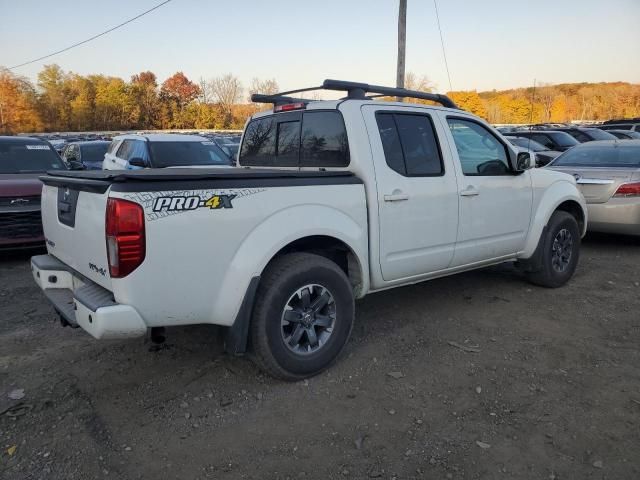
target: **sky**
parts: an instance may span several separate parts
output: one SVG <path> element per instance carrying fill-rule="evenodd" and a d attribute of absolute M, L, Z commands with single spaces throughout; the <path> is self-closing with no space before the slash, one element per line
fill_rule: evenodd
<path fill-rule="evenodd" d="M 318 1 L 268 0 L 175 0 L 116 31 L 54 57 L 12 70 L 34 80 L 44 64 L 56 63 L 66 70 L 81 74 L 101 73 L 129 79 L 132 74 L 151 69 L 161 81 L 180 70 L 194 81 L 233 72 L 247 87 L 253 77 L 276 79 L 282 90 L 318 85 L 327 77 L 393 86 L 395 82 L 398 0 L 326 0 Z M 496 90 L 546 83 L 621 81 L 640 83 L 640 0 L 437 0 L 452 90 Z M 108 29 L 160 3 L 160 0 L 0 0 L 0 66 L 10 67 L 58 50 Z M 408 0 L 406 70 L 428 77 L 440 92 L 450 91 L 437 24 L 433 0 Z"/>

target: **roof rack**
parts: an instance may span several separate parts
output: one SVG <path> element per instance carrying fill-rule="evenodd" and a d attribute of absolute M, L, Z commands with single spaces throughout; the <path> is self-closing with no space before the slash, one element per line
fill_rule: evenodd
<path fill-rule="evenodd" d="M 277 93 L 272 95 L 254 94 L 250 97 L 252 101 L 258 103 L 271 103 L 276 106 L 288 103 L 308 103 L 315 100 L 308 99 L 288 97 L 289 94 L 298 93 L 315 90 L 325 90 L 342 91 L 347 92 L 347 96 L 343 99 L 356 99 L 361 100 L 370 99 L 381 96 L 392 96 L 404 98 L 413 98 L 432 101 L 440 104 L 445 107 L 457 109 L 459 108 L 450 98 L 444 95 L 404 89 L 373 85 L 363 83 L 330 79 L 326 79 L 321 86 L 315 87 L 311 87 Z M 375 94 L 368 97 L 367 94 Z"/>

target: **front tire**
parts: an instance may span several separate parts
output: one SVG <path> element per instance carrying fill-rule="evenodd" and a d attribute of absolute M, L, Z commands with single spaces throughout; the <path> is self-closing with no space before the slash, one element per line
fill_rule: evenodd
<path fill-rule="evenodd" d="M 291 253 L 276 259 L 265 270 L 259 286 L 251 322 L 251 338 L 255 362 L 262 369 L 274 377 L 290 381 L 298 380 L 316 375 L 332 364 L 346 345 L 352 329 L 355 311 L 352 287 L 346 275 L 338 265 L 323 256 L 306 253 Z"/>
<path fill-rule="evenodd" d="M 540 241 L 541 255 L 539 268 L 535 271 L 526 273 L 528 280 L 534 284 L 549 288 L 557 288 L 566 284 L 573 275 L 578 264 L 581 240 L 579 227 L 575 217 L 564 211 L 555 211 L 548 222 L 547 229 Z"/>

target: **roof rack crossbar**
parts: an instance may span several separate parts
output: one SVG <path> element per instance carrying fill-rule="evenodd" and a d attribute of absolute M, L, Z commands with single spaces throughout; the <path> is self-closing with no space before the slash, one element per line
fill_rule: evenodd
<path fill-rule="evenodd" d="M 307 104 L 313 100 L 309 99 L 297 98 L 286 96 L 279 94 L 270 95 L 260 94 L 252 94 L 251 97 L 252 102 L 257 103 L 270 103 L 276 106 L 293 103 L 303 103 Z"/>
<path fill-rule="evenodd" d="M 324 90 L 343 91 L 348 93 L 346 99 L 358 99 L 363 100 L 383 96 L 392 96 L 404 98 L 413 98 L 427 100 L 435 102 L 445 107 L 457 109 L 459 108 L 450 98 L 445 95 L 424 92 L 399 88 L 371 85 L 363 83 L 330 79 L 326 79 L 321 86 L 287 91 L 270 95 L 260 94 L 252 94 L 251 101 L 258 103 L 270 103 L 276 106 L 289 103 L 308 103 L 315 100 L 290 97 L 287 95 L 291 94 L 323 89 Z"/>
<path fill-rule="evenodd" d="M 329 90 L 346 91 L 348 94 L 348 98 L 357 99 L 366 99 L 365 94 L 370 93 L 379 94 L 385 96 L 393 96 L 405 98 L 414 98 L 433 101 L 449 108 L 459 108 L 451 99 L 445 95 L 410 90 L 402 88 L 396 88 L 339 80 L 328 79 L 323 82 L 323 88 Z"/>

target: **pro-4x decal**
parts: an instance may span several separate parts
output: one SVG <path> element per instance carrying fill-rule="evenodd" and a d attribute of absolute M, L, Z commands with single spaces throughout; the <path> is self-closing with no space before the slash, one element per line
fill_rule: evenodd
<path fill-rule="evenodd" d="M 248 188 L 244 189 L 222 190 L 188 190 L 129 193 L 123 197 L 140 204 L 144 207 L 146 221 L 152 221 L 169 216 L 199 209 L 212 210 L 218 210 L 233 209 L 236 202 L 244 197 L 256 194 L 266 190 L 263 188 Z"/>
<path fill-rule="evenodd" d="M 233 208 L 232 200 L 238 195 L 232 194 L 224 194 L 222 195 L 213 195 L 206 199 L 196 195 L 190 196 L 165 196 L 156 198 L 152 210 L 155 212 L 170 211 L 193 210 L 202 207 L 212 209 Z"/>

